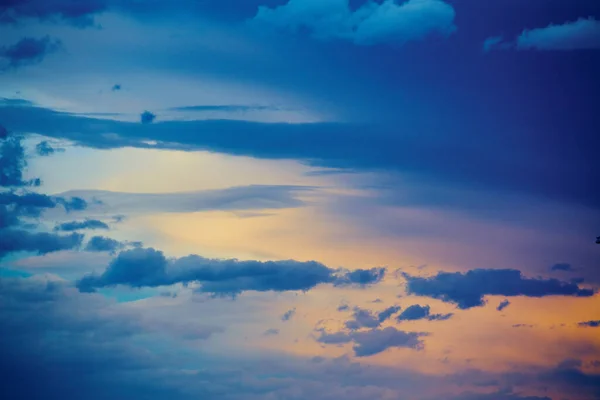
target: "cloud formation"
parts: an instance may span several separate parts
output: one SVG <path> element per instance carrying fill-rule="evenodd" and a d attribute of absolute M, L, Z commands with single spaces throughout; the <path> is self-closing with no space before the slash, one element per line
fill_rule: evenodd
<path fill-rule="evenodd" d="M 591 321 L 587 321 L 578 323 L 578 326 L 583 327 L 589 327 L 596 328 L 600 327 L 600 320 L 593 320 Z"/>
<path fill-rule="evenodd" d="M 315 261 L 303 262 L 291 260 L 266 262 L 213 259 L 209 259 L 196 255 L 192 255 L 172 260 L 168 260 L 161 251 L 150 248 L 139 248 L 121 252 L 101 275 L 87 275 L 77 282 L 77 287 L 84 292 L 91 292 L 98 288 L 125 285 L 132 287 L 155 287 L 182 283 L 201 282 L 200 291 L 217 294 L 238 294 L 245 291 L 307 291 L 320 284 L 329 283 L 336 285 L 353 285 L 361 287 L 379 282 L 383 275 L 376 280 L 371 280 L 367 283 L 347 271 L 331 269 Z"/>
<path fill-rule="evenodd" d="M 517 38 L 516 45 L 517 49 L 533 49 L 543 51 L 564 51 L 579 50 L 600 49 L 600 21 L 590 17 L 591 18 L 581 18 L 575 21 L 569 22 L 559 25 L 552 24 L 544 28 L 539 28 L 530 30 L 526 30 Z"/>
<path fill-rule="evenodd" d="M 337 39 L 350 41 L 358 45 L 374 45 L 383 43 L 401 45 L 410 41 L 421 40 L 433 34 L 448 36 L 456 30 L 454 23 L 455 12 L 452 6 L 440 0 L 411 0 L 400 2 L 389 0 L 381 2 L 368 1 L 356 10 L 352 11 L 348 0 L 323 1 L 319 0 L 289 0 L 286 4 L 271 8 L 264 6 L 259 7 L 258 12 L 252 21 L 253 23 L 270 26 L 277 29 L 297 32 L 306 29 L 317 39 L 324 40 Z"/>
<path fill-rule="evenodd" d="M 408 348 L 416 350 L 422 349 L 424 345 L 421 337 L 426 336 L 426 333 L 416 332 L 407 332 L 399 330 L 393 327 L 389 327 L 382 329 L 373 329 L 365 331 L 356 331 L 348 333 L 344 332 L 327 333 L 322 329 L 317 341 L 324 344 L 335 344 L 354 343 L 353 349 L 356 357 L 364 357 L 374 355 L 393 347 L 400 348 Z"/>
<path fill-rule="evenodd" d="M 105 252 L 114 253 L 119 250 L 122 250 L 125 246 L 123 243 L 114 239 L 102 236 L 95 236 L 90 239 L 86 245 L 85 250 L 92 252 Z"/>
<path fill-rule="evenodd" d="M 61 42 L 48 36 L 39 39 L 30 37 L 25 37 L 14 44 L 6 47 L 0 48 L 0 58 L 4 58 L 5 62 L 4 68 L 6 69 L 17 68 L 42 62 L 47 55 L 54 53 L 62 47 Z"/>
<path fill-rule="evenodd" d="M 497 306 L 497 311 L 501 311 L 510 305 L 510 303 L 509 301 L 505 299 Z"/>
<path fill-rule="evenodd" d="M 88 211 L 103 214 L 111 213 L 118 214 L 126 214 L 159 212 L 164 213 L 174 212 L 181 213 L 215 210 L 229 210 L 233 211 L 293 208 L 303 206 L 305 202 L 298 198 L 301 193 L 311 194 L 316 188 L 301 186 L 271 185 L 252 185 L 220 189 L 206 190 L 190 192 L 164 193 L 132 193 L 101 191 L 97 190 L 71 191 L 60 194 L 59 197 L 66 198 L 79 198 L 86 202 Z M 69 209 L 73 209 L 73 203 Z"/>
<path fill-rule="evenodd" d="M 58 235 L 53 233 L 39 232 L 31 232 L 19 229 L 5 229 L 0 231 L 2 238 L 0 242 L 0 259 L 10 253 L 23 251 L 34 252 L 40 255 L 63 250 L 71 250 L 79 248 L 83 240 L 83 234 L 73 233 L 69 235 Z"/>
<path fill-rule="evenodd" d="M 573 269 L 571 264 L 565 263 L 556 263 L 558 264 L 554 264 L 551 268 L 551 271 L 572 271 Z"/>
<path fill-rule="evenodd" d="M 45 21 L 56 21 L 61 20 L 78 27 L 87 27 L 94 24 L 94 15 L 107 9 L 109 1 L 107 0 L 78 1 L 68 0 L 7 0 L 0 2 L 0 24 L 5 23 L 14 23 L 26 18 L 33 18 Z"/>
<path fill-rule="evenodd" d="M 296 309 L 294 308 L 287 311 L 282 315 L 281 320 L 285 322 L 290 320 L 296 313 Z"/>
<path fill-rule="evenodd" d="M 99 220 L 87 219 L 83 221 L 74 221 L 62 223 L 56 226 L 54 230 L 67 231 L 73 231 L 85 229 L 101 229 L 108 230 L 109 226 L 105 223 Z"/>
<path fill-rule="evenodd" d="M 430 314 L 430 306 L 427 305 L 423 306 L 416 304 L 417 305 L 412 305 L 406 308 L 397 318 L 398 322 L 405 321 L 412 321 L 426 319 L 432 321 L 442 321 L 450 319 L 453 315 L 452 313 L 444 314 Z"/>
<path fill-rule="evenodd" d="M 485 305 L 484 296 L 489 295 L 540 297 L 556 295 L 563 296 L 590 297 L 594 294 L 593 290 L 580 288 L 577 284 L 560 281 L 556 279 L 541 279 L 523 277 L 521 271 L 508 269 L 493 270 L 489 269 L 476 269 L 463 273 L 455 273 L 441 272 L 434 276 L 428 277 L 420 277 L 403 274 L 406 280 L 406 289 L 409 294 L 430 297 L 457 304 L 459 308 L 464 309 Z"/>
<path fill-rule="evenodd" d="M 140 116 L 140 120 L 142 124 L 148 124 L 152 123 L 156 119 L 156 115 L 148 111 L 144 111 Z"/>
<path fill-rule="evenodd" d="M 27 165 L 24 148 L 22 144 L 22 137 L 17 135 L 10 135 L 7 130 L 0 139 L 0 187 L 11 187 L 38 186 L 42 183 L 39 179 L 23 180 L 23 172 Z"/>
<path fill-rule="evenodd" d="M 38 155 L 43 156 L 48 156 L 53 154 L 57 152 L 63 152 L 64 150 L 65 149 L 57 148 L 53 147 L 48 141 L 42 141 L 36 145 L 36 151 Z"/>

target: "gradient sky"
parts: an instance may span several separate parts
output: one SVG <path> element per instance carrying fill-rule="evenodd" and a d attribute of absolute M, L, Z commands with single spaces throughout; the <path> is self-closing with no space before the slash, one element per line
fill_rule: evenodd
<path fill-rule="evenodd" d="M 594 240 L 600 233 L 600 1 L 584 0 L 2 0 L 0 4 L 0 391 L 1 399 L 347 400 L 600 400 L 600 247 Z"/>

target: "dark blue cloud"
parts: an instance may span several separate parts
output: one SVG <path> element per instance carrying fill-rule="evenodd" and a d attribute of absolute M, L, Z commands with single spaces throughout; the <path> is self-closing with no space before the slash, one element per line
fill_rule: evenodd
<path fill-rule="evenodd" d="M 401 309 L 399 306 L 391 306 L 378 313 L 356 307 L 353 309 L 352 320 L 345 321 L 345 328 L 352 330 L 357 330 L 363 328 L 376 328 L 378 327 Z"/>
<path fill-rule="evenodd" d="M 487 269 L 476 269 L 463 273 L 453 273 L 441 272 L 434 276 L 428 277 L 418 277 L 404 274 L 407 282 L 407 293 L 416 295 L 430 297 L 457 304 L 459 308 L 465 309 L 485 305 L 484 296 L 489 295 L 540 297 L 556 295 L 563 296 L 589 297 L 595 294 L 593 290 L 580 288 L 577 284 L 560 281 L 556 279 L 541 279 L 523 277 L 521 271 L 506 269 L 497 270 Z"/>
<path fill-rule="evenodd" d="M 17 68 L 28 65 L 40 63 L 48 55 L 57 51 L 62 47 L 61 42 L 48 36 L 39 39 L 28 37 L 22 39 L 16 43 L 10 46 L 0 48 L 0 57 L 5 59 L 5 68 Z"/>
<path fill-rule="evenodd" d="M 345 321 L 345 328 L 352 330 L 357 330 L 363 328 L 374 328 L 378 327 L 381 323 L 376 315 L 374 315 L 371 311 L 355 307 L 353 313 L 353 320 Z"/>
<path fill-rule="evenodd" d="M 590 321 L 582 322 L 578 323 L 578 326 L 583 327 L 590 327 L 595 328 L 600 327 L 600 320 L 594 320 Z"/>
<path fill-rule="evenodd" d="M 335 284 L 339 286 L 350 285 L 367 285 L 377 283 L 382 280 L 385 275 L 386 269 L 384 268 L 372 268 L 370 269 L 360 269 L 349 272 L 347 272 L 342 276 L 336 280 Z"/>
<path fill-rule="evenodd" d="M 148 124 L 152 123 L 156 119 L 156 115 L 148 111 L 144 111 L 140 116 L 140 120 L 142 124 Z"/>
<path fill-rule="evenodd" d="M 397 317 L 397 321 L 410 321 L 426 319 L 430 321 L 444 321 L 450 319 L 453 315 L 452 313 L 444 314 L 430 314 L 430 306 L 426 305 L 424 306 L 418 305 L 412 305 L 408 307 Z"/>
<path fill-rule="evenodd" d="M 18 194 L 13 191 L 8 191 L 4 192 L 0 192 L 0 229 L 8 227 L 16 226 L 22 223 L 21 218 L 38 218 L 44 209 L 53 208 L 57 205 L 51 197 L 42 194 L 32 193 L 28 193 Z"/>
<path fill-rule="evenodd" d="M 68 0 L 3 0 L 0 4 L 0 23 L 14 23 L 26 18 L 34 18 L 45 21 L 61 20 L 78 27 L 87 27 L 94 24 L 94 15 L 106 10 L 111 2 L 108 0 L 88 0 L 84 1 Z"/>
<path fill-rule="evenodd" d="M 43 232 L 31 232 L 19 229 L 4 229 L 0 231 L 2 239 L 0 242 L 0 259 L 10 253 L 23 251 L 28 252 L 34 252 L 38 254 L 44 254 L 64 250 L 71 250 L 79 248 L 83 239 L 83 235 L 77 233 L 73 233 L 69 235 L 61 235 Z"/>
<path fill-rule="evenodd" d="M 64 151 L 64 149 L 58 148 L 53 147 L 48 141 L 42 141 L 36 145 L 36 151 L 38 155 L 43 156 L 48 156 L 53 154 L 56 152 L 60 152 Z"/>
<path fill-rule="evenodd" d="M 106 237 L 100 236 L 95 236 L 90 239 L 86 245 L 85 250 L 93 252 L 108 252 L 113 253 L 124 248 L 124 244 L 114 239 Z"/>
<path fill-rule="evenodd" d="M 430 312 L 430 308 L 428 305 L 424 306 L 416 305 L 411 305 L 402 312 L 397 318 L 398 321 L 407 321 L 423 319 L 429 316 Z"/>
<path fill-rule="evenodd" d="M 446 121 L 443 126 L 433 127 L 416 113 L 403 114 L 407 121 L 397 121 L 393 124 L 381 123 L 364 124 L 340 123 L 287 124 L 213 120 L 193 121 L 163 121 L 159 123 L 145 124 L 89 118 L 33 107 L 18 107 L 2 106 L 0 110 L 0 119 L 19 132 L 35 132 L 52 137 L 66 138 L 79 144 L 99 148 L 113 148 L 129 146 L 213 151 L 275 159 L 295 158 L 319 166 L 350 169 L 382 169 L 419 174 L 425 179 L 470 187 L 524 192 L 556 200 L 574 201 L 596 207 L 600 204 L 600 190 L 589 183 L 600 179 L 599 170 L 587 167 L 593 164 L 593 154 L 587 150 L 598 140 L 590 129 L 592 117 L 570 122 L 553 121 L 552 126 L 541 126 L 545 121 L 531 121 L 541 131 L 577 130 L 578 134 L 567 141 L 564 136 L 558 135 L 557 143 L 541 147 L 532 145 L 538 139 L 534 135 L 515 152 L 506 146 L 521 139 L 506 136 L 518 128 L 509 126 L 499 127 L 502 131 L 487 135 L 474 134 L 492 129 L 483 119 L 483 113 L 478 113 L 469 129 L 460 128 L 458 121 Z M 587 116 L 588 112 L 584 103 L 580 112 Z M 563 163 L 550 162 L 558 158 L 564 159 Z M 149 140 L 157 142 L 150 146 Z M 514 121 L 507 117 L 505 121 Z"/>
<path fill-rule="evenodd" d="M 67 212 L 76 211 L 80 211 L 85 210 L 88 206 L 88 202 L 82 198 L 78 197 L 70 197 L 69 199 L 62 197 L 56 197 L 56 202 L 64 207 Z"/>
<path fill-rule="evenodd" d="M 154 287 L 179 283 L 201 282 L 200 291 L 218 294 L 236 294 L 245 291 L 305 291 L 324 283 L 365 286 L 364 282 L 354 282 L 347 271 L 333 270 L 315 261 L 303 262 L 291 260 L 267 262 L 211 259 L 193 255 L 169 261 L 160 250 L 138 248 L 119 253 L 102 275 L 89 275 L 79 280 L 77 285 L 81 291 L 93 291 L 97 288 L 125 285 L 133 287 Z"/>
<path fill-rule="evenodd" d="M 109 229 L 109 226 L 105 223 L 99 220 L 88 219 L 83 221 L 75 221 L 62 223 L 56 226 L 54 230 L 67 231 L 72 231 L 86 229 Z"/>
<path fill-rule="evenodd" d="M 285 322 L 285 321 L 289 321 L 296 313 L 296 309 L 294 308 L 289 310 L 282 315 L 281 320 Z"/>
<path fill-rule="evenodd" d="M 38 186 L 42 183 L 39 179 L 23 180 L 23 172 L 27 165 L 24 148 L 22 144 L 22 137 L 17 135 L 13 135 L 3 133 L 3 138 L 0 138 L 0 187 L 11 187 L 34 186 Z"/>
<path fill-rule="evenodd" d="M 572 271 L 573 269 L 571 264 L 565 263 L 557 263 L 551 267 L 551 271 Z"/>
<path fill-rule="evenodd" d="M 343 332 L 327 333 L 321 330 L 317 341 L 324 344 L 335 344 L 354 343 L 353 349 L 356 357 L 365 357 L 380 353 L 390 348 L 409 348 L 419 350 L 424 346 L 421 337 L 426 336 L 426 333 L 400 331 L 392 327 L 388 327 L 383 329 L 373 329 L 366 331 L 358 331 L 347 333 Z"/>
<path fill-rule="evenodd" d="M 380 312 L 379 312 L 378 316 L 379 322 L 383 322 L 390 318 L 391 316 L 395 314 L 401 310 L 401 307 L 397 306 L 390 306 L 384 310 Z"/>
<path fill-rule="evenodd" d="M 509 301 L 505 299 L 497 306 L 497 311 L 501 311 L 510 305 L 510 303 Z"/>

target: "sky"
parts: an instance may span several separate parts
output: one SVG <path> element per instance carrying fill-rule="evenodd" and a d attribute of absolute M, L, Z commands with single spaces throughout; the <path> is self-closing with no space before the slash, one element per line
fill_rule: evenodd
<path fill-rule="evenodd" d="M 0 5 L 0 389 L 2 399 L 347 400 L 600 400 L 600 170 L 597 162 L 600 145 L 600 2 L 593 0 L 1 0 Z"/>

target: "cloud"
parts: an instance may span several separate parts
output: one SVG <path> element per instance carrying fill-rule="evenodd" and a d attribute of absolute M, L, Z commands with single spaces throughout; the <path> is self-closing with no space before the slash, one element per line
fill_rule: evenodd
<path fill-rule="evenodd" d="M 556 295 L 565 296 L 588 297 L 594 294 L 593 290 L 580 288 L 577 284 L 560 281 L 556 279 L 541 279 L 523 277 L 521 271 L 508 269 L 476 269 L 463 273 L 455 273 L 441 272 L 434 276 L 428 277 L 419 277 L 403 274 L 407 282 L 407 293 L 439 299 L 443 301 L 457 304 L 459 308 L 464 309 L 485 305 L 484 296 L 490 295 L 541 297 Z"/>
<path fill-rule="evenodd" d="M 590 321 L 582 322 L 578 323 L 578 326 L 583 327 L 590 327 L 595 328 L 600 327 L 600 320 L 594 320 Z"/>
<path fill-rule="evenodd" d="M 152 123 L 156 119 L 156 115 L 148 111 L 144 111 L 140 116 L 140 120 L 142 124 L 148 124 Z"/>
<path fill-rule="evenodd" d="M 573 269 L 571 264 L 565 263 L 557 263 L 550 268 L 552 272 L 553 271 L 572 271 Z"/>
<path fill-rule="evenodd" d="M 6 63 L 5 68 L 17 68 L 42 62 L 47 55 L 54 53 L 62 47 L 61 42 L 48 36 L 38 39 L 30 37 L 26 37 L 11 46 L 0 48 L 0 57 L 5 59 Z"/>
<path fill-rule="evenodd" d="M 35 132 L 44 136 L 67 139 L 84 146 L 102 149 L 129 147 L 192 150 L 203 150 L 270 159 L 296 159 L 315 166 L 341 169 L 358 170 L 369 169 L 412 172 L 434 182 L 440 181 L 465 188 L 489 189 L 528 194 L 560 201 L 571 201 L 597 208 L 600 203 L 600 190 L 590 189 L 589 182 L 600 179 L 599 170 L 587 168 L 594 160 L 586 153 L 573 149 L 573 158 L 555 146 L 544 148 L 525 148 L 516 155 L 501 142 L 491 140 L 485 135 L 474 135 L 478 130 L 466 130 L 451 123 L 445 125 L 444 136 L 415 120 L 406 121 L 403 135 L 398 135 L 397 124 L 322 123 L 267 123 L 227 120 L 164 121 L 146 125 L 137 123 L 79 116 L 38 107 L 0 106 L 0 119 L 17 132 Z M 546 160 L 568 156 L 564 163 L 549 164 Z M 451 145 L 453 150 L 440 157 L 439 153 Z M 572 169 L 586 172 L 572 175 Z M 364 140 L 365 132 L 369 132 L 369 141 Z M 590 133 L 589 139 L 594 143 L 595 137 Z M 468 141 L 471 145 L 463 146 Z M 315 146 L 317 140 L 321 145 Z"/>
<path fill-rule="evenodd" d="M 394 314 L 400 311 L 400 306 L 391 306 L 378 313 L 356 307 L 353 309 L 352 320 L 345 321 L 345 328 L 352 330 L 357 330 L 363 328 L 374 328 L 378 327 L 387 320 Z"/>
<path fill-rule="evenodd" d="M 105 223 L 99 220 L 88 219 L 83 221 L 75 221 L 62 223 L 56 226 L 54 230 L 67 231 L 72 231 L 86 229 L 103 229 L 108 230 L 109 226 Z"/>
<path fill-rule="evenodd" d="M 550 25 L 544 28 L 539 28 L 530 30 L 526 30 L 517 38 L 516 45 L 518 49 L 532 49 L 544 51 L 564 51 L 577 50 L 600 49 L 600 22 L 591 17 L 589 18 L 581 18 L 572 22 L 567 22 L 561 25 Z"/>
<path fill-rule="evenodd" d="M 4 0 L 0 5 L 0 24 L 3 22 L 15 22 L 25 18 L 34 18 L 44 21 L 61 20 L 78 27 L 86 27 L 94 25 L 94 15 L 107 9 L 109 1 L 107 0 L 78 1 L 68 0 Z"/>
<path fill-rule="evenodd" d="M 382 323 L 401 310 L 401 307 L 397 306 L 390 306 L 378 314 L 378 319 L 380 323 Z"/>
<path fill-rule="evenodd" d="M 452 6 L 440 0 L 410 0 L 399 3 L 393 0 L 385 0 L 380 3 L 369 1 L 357 10 L 352 11 L 347 0 L 322 1 L 318 0 L 289 0 L 286 4 L 271 8 L 264 6 L 259 7 L 257 14 L 252 21 L 255 24 L 266 25 L 277 29 L 295 32 L 307 30 L 317 39 L 325 40 L 336 39 L 350 41 L 359 45 L 374 45 L 383 43 L 401 45 L 410 41 L 421 40 L 433 34 L 448 36 L 456 30 L 454 23 L 455 12 Z"/>
<path fill-rule="evenodd" d="M 452 313 L 444 314 L 430 314 L 430 307 L 427 305 L 423 306 L 419 305 L 412 305 L 407 308 L 397 317 L 397 321 L 410 321 L 426 319 L 430 321 L 444 321 L 450 319 L 453 315 Z"/>
<path fill-rule="evenodd" d="M 497 306 L 497 311 L 501 311 L 510 305 L 510 303 L 509 301 L 505 299 Z"/>
<path fill-rule="evenodd" d="M 17 229 L 4 229 L 0 231 L 2 238 L 0 242 L 0 259 L 10 253 L 23 251 L 34 252 L 40 254 L 46 254 L 52 252 L 64 250 L 70 250 L 79 248 L 83 239 L 83 235 L 77 233 L 73 233 L 69 235 L 59 235 L 51 233 L 41 232 L 33 232 Z"/>
<path fill-rule="evenodd" d="M 87 211 L 91 213 L 106 214 L 116 214 L 149 213 L 156 212 L 167 213 L 171 212 L 182 213 L 215 210 L 255 210 L 293 208 L 299 207 L 305 204 L 302 200 L 298 199 L 298 194 L 309 194 L 315 191 L 315 188 L 303 186 L 267 185 L 253 185 L 221 189 L 172 193 L 128 193 L 90 190 L 61 193 L 59 197 L 79 198 L 87 202 Z"/>
<path fill-rule="evenodd" d="M 35 218 L 39 217 L 43 210 L 50 208 L 55 208 L 56 204 L 51 197 L 41 194 L 31 193 L 18 194 L 13 191 L 0 192 L 0 229 L 18 225 L 22 222 L 20 218 Z"/>
<path fill-rule="evenodd" d="M 111 89 L 111 91 L 120 91 L 122 88 L 123 87 L 119 84 L 114 84 Z"/>
<path fill-rule="evenodd" d="M 64 207 L 65 211 L 69 212 L 74 211 L 81 211 L 87 209 L 88 205 L 88 202 L 82 198 L 75 196 L 68 198 L 62 197 L 55 197 L 56 202 Z"/>
<path fill-rule="evenodd" d="M 36 151 L 38 155 L 43 156 L 48 156 L 53 154 L 56 152 L 64 152 L 64 149 L 60 148 L 56 148 L 52 147 L 48 141 L 42 141 L 36 145 Z"/>
<path fill-rule="evenodd" d="M 192 255 L 176 259 L 168 260 L 161 251 L 150 248 L 139 248 L 121 252 L 101 275 L 87 275 L 77 282 L 77 286 L 81 291 L 90 292 L 98 288 L 125 285 L 133 287 L 154 287 L 179 283 L 201 282 L 200 291 L 217 294 L 236 294 L 246 291 L 307 291 L 319 284 L 330 283 L 337 285 L 341 282 L 345 285 L 353 284 L 347 271 L 331 269 L 315 261 L 303 262 L 291 260 L 264 262 L 215 259 L 209 259 L 196 255 Z M 366 285 L 361 281 L 353 283 L 361 287 Z"/>
<path fill-rule="evenodd" d="M 358 269 L 353 271 L 349 271 L 336 280 L 335 284 L 338 286 L 353 285 L 367 285 L 377 283 L 383 279 L 385 275 L 386 269 L 384 268 L 373 268 L 369 269 Z"/>
<path fill-rule="evenodd" d="M 366 331 L 360 331 L 347 333 L 343 332 L 327 333 L 321 329 L 320 335 L 317 339 L 318 342 L 325 344 L 341 344 L 353 342 L 354 344 L 353 348 L 354 352 L 357 357 L 365 357 L 380 353 L 392 347 L 403 348 L 409 348 L 419 350 L 423 348 L 423 343 L 420 338 L 427 335 L 426 333 L 400 331 L 393 327 L 388 327 L 383 329 L 374 329 Z"/>
<path fill-rule="evenodd" d="M 272 106 L 250 105 L 195 105 L 191 106 L 185 106 L 175 107 L 169 108 L 170 111 L 189 112 L 206 112 L 215 111 L 238 112 L 257 111 L 280 110 L 280 108 Z"/>
<path fill-rule="evenodd" d="M 23 172 L 27 165 L 24 148 L 22 144 L 22 136 L 6 134 L 3 139 L 0 139 L 0 187 L 11 187 L 34 186 L 39 186 L 42 182 L 38 179 L 33 179 L 27 181 L 23 180 Z"/>
<path fill-rule="evenodd" d="M 86 245 L 85 250 L 92 252 L 105 252 L 114 253 L 119 250 L 121 250 L 126 246 L 121 242 L 111 238 L 100 236 L 95 236 L 90 239 Z"/>
<path fill-rule="evenodd" d="M 273 328 L 269 328 L 271 329 L 267 329 L 263 334 L 265 336 L 269 336 L 278 335 L 280 333 L 279 329 Z"/>
<path fill-rule="evenodd" d="M 355 307 L 353 314 L 353 320 L 346 321 L 345 326 L 348 329 L 353 330 L 357 330 L 363 328 L 374 328 L 378 327 L 381 323 L 377 317 L 371 311 Z"/>
<path fill-rule="evenodd" d="M 281 320 L 285 322 L 285 321 L 289 321 L 296 313 L 296 309 L 294 308 L 289 310 L 282 315 Z"/>
<path fill-rule="evenodd" d="M 424 306 L 416 305 L 411 305 L 402 312 L 397 318 L 398 321 L 407 321 L 423 319 L 430 315 L 430 308 L 428 305 Z"/>

